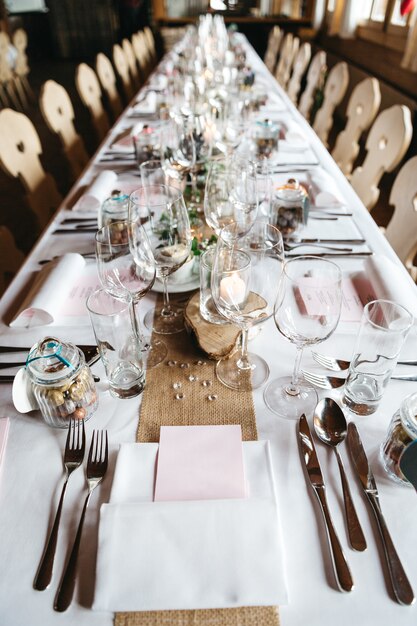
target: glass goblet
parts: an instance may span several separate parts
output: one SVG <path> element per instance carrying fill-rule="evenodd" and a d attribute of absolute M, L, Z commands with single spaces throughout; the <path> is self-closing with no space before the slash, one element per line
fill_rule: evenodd
<path fill-rule="evenodd" d="M 103 287 L 109 294 L 118 299 L 128 302 L 133 334 L 142 347 L 142 351 L 147 354 L 147 368 L 154 367 L 166 357 L 167 349 L 163 342 L 156 341 L 152 347 L 148 339 L 143 337 L 135 310 L 135 306 L 153 286 L 156 274 L 156 267 L 150 244 L 145 231 L 141 226 L 137 231 L 137 239 L 140 244 L 140 253 L 133 255 L 129 245 L 129 220 L 114 222 L 100 229 L 96 235 L 96 254 L 99 277 Z"/>
<path fill-rule="evenodd" d="M 155 261 L 157 278 L 161 279 L 163 284 L 163 306 L 147 313 L 144 320 L 146 327 L 160 334 L 174 334 L 184 330 L 183 315 L 183 308 L 170 304 L 168 290 L 168 278 L 188 260 L 190 255 L 192 239 L 188 214 L 182 194 L 177 188 L 161 185 L 141 187 L 134 191 L 130 196 L 129 213 L 131 221 L 140 223 L 146 232 Z M 137 248 L 136 242 L 131 241 L 132 248 Z"/>
<path fill-rule="evenodd" d="M 238 390 L 256 389 L 263 385 L 269 377 L 269 366 L 261 356 L 248 351 L 248 336 L 250 328 L 263 323 L 272 317 L 284 261 L 284 248 L 281 234 L 273 225 L 260 221 L 255 221 L 247 236 L 238 238 L 238 227 L 235 223 L 226 227 L 221 231 L 217 244 L 212 277 L 212 291 L 213 299 L 218 310 L 227 320 L 239 326 L 242 331 L 241 351 L 217 363 L 216 372 L 218 379 L 227 387 Z M 250 262 L 250 272 L 248 278 L 248 295 L 237 316 L 234 309 L 224 305 L 222 293 L 225 284 L 232 284 L 230 279 L 223 281 L 224 276 L 228 276 L 229 268 L 237 263 L 236 258 L 240 258 L 241 253 L 245 254 Z M 236 284 L 240 284 L 241 271 L 230 274 Z"/>
<path fill-rule="evenodd" d="M 292 376 L 279 378 L 270 382 L 264 391 L 264 399 L 268 407 L 282 418 L 297 419 L 303 414 L 311 413 L 317 402 L 317 392 L 300 378 L 299 370 L 304 346 L 317 344 L 327 339 L 334 331 L 339 321 L 342 301 L 341 270 L 335 263 L 318 257 L 310 256 L 302 256 L 286 261 L 281 278 L 279 292 L 274 311 L 274 318 L 278 331 L 295 346 L 297 351 Z"/>

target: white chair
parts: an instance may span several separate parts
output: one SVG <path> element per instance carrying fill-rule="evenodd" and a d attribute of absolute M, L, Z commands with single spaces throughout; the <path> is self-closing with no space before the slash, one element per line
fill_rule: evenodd
<path fill-rule="evenodd" d="M 62 144 L 64 152 L 68 160 L 74 180 L 78 178 L 86 165 L 89 159 L 83 140 L 74 127 L 74 110 L 69 96 L 65 88 L 52 80 L 48 80 L 42 87 L 39 101 L 41 112 L 46 123 L 50 130 L 58 135 Z"/>
<path fill-rule="evenodd" d="M 275 77 L 284 89 L 288 82 L 291 72 L 292 67 L 296 57 L 299 48 L 300 42 L 299 38 L 294 36 L 292 33 L 288 33 L 284 39 L 280 56 L 275 74 Z"/>
<path fill-rule="evenodd" d="M 117 73 L 120 79 L 122 85 L 126 100 L 128 103 L 133 98 L 134 92 L 130 75 L 129 66 L 127 59 L 124 52 L 122 48 L 118 43 L 113 46 L 113 62 Z"/>
<path fill-rule="evenodd" d="M 283 32 L 277 24 L 271 29 L 269 34 L 267 48 L 264 57 L 264 62 L 266 66 L 271 73 L 274 73 L 275 68 L 277 60 L 278 53 L 283 36 Z"/>
<path fill-rule="evenodd" d="M 369 133 L 366 143 L 367 153 L 363 164 L 355 169 L 351 177 L 350 182 L 366 207 L 370 212 L 378 200 L 380 192 L 378 185 L 384 173 L 392 171 L 400 162 L 407 150 L 411 141 L 413 130 L 410 111 L 405 105 L 395 105 L 380 113 L 376 119 Z"/>
<path fill-rule="evenodd" d="M 0 226 L 0 297 L 12 279 L 19 269 L 24 260 L 24 254 L 17 248 L 12 234 L 8 228 L 4 226 Z"/>
<path fill-rule="evenodd" d="M 12 41 L 16 51 L 16 57 L 14 69 L 14 75 L 16 88 L 25 109 L 29 107 L 29 102 L 35 100 L 34 94 L 30 86 L 27 78 L 29 71 L 28 59 L 26 54 L 27 42 L 27 35 L 25 29 L 19 28 L 13 33 Z"/>
<path fill-rule="evenodd" d="M 85 63 L 80 63 L 77 68 L 75 79 L 77 90 L 84 105 L 88 108 L 99 140 L 103 140 L 110 128 L 109 120 L 103 106 L 101 89 L 99 81 L 93 69 Z"/>
<path fill-rule="evenodd" d="M 123 107 L 117 87 L 116 75 L 115 75 L 112 63 L 108 57 L 102 53 L 99 53 L 96 58 L 96 71 L 101 85 L 107 97 L 114 119 L 117 119 L 123 111 Z"/>
<path fill-rule="evenodd" d="M 288 86 L 287 92 L 289 97 L 294 104 L 296 104 L 301 86 L 301 81 L 309 63 L 311 58 L 311 45 L 309 42 L 305 42 L 300 47 L 293 65 L 293 71 Z"/>
<path fill-rule="evenodd" d="M 38 134 L 29 118 L 22 113 L 6 108 L 0 112 L 0 164 L 6 173 L 21 181 L 27 193 L 28 203 L 37 216 L 40 226 L 45 226 L 62 201 L 62 198 L 56 186 L 54 178 L 44 170 L 39 158 L 42 153 L 42 149 Z"/>
<path fill-rule="evenodd" d="M 0 94 L 1 104 L 6 107 L 12 106 L 17 110 L 21 110 L 22 106 L 19 101 L 15 86 L 14 75 L 10 62 L 9 52 L 10 44 L 10 39 L 6 32 L 0 31 Z"/>
<path fill-rule="evenodd" d="M 144 37 L 146 41 L 147 46 L 149 53 L 150 61 L 153 67 L 157 63 L 157 55 L 155 43 L 155 39 L 152 31 L 149 26 L 145 26 L 143 30 Z"/>
<path fill-rule="evenodd" d="M 349 81 L 349 72 L 347 63 L 343 62 L 339 62 L 329 72 L 324 89 L 324 96 L 323 103 L 318 111 L 314 120 L 313 127 L 316 133 L 327 148 L 327 141 L 329 133 L 333 125 L 334 119 L 334 113 L 335 109 L 342 100 L 346 92 Z"/>
<path fill-rule="evenodd" d="M 380 106 L 381 98 L 379 83 L 376 78 L 367 78 L 356 85 L 350 97 L 346 112 L 347 120 L 346 127 L 338 134 L 332 153 L 334 159 L 342 171 L 346 176 L 351 175 L 353 164 L 359 153 L 359 141 L 361 136 L 370 126 L 374 120 Z"/>
<path fill-rule="evenodd" d="M 131 42 L 125 38 L 122 42 L 122 48 L 124 52 L 129 68 L 130 73 L 134 86 L 135 90 L 139 88 L 141 81 L 139 73 L 135 54 Z"/>
<path fill-rule="evenodd" d="M 404 164 L 397 175 L 391 190 L 389 202 L 395 207 L 393 215 L 386 229 L 385 234 L 389 242 L 414 279 L 417 280 L 417 267 L 413 264 L 413 260 L 417 252 L 417 156 L 414 156 Z"/>
<path fill-rule="evenodd" d="M 309 120 L 314 100 L 314 96 L 316 89 L 326 70 L 326 53 L 323 51 L 319 51 L 313 58 L 309 67 L 307 75 L 307 83 L 305 89 L 302 94 L 298 106 L 299 110 L 304 117 Z"/>

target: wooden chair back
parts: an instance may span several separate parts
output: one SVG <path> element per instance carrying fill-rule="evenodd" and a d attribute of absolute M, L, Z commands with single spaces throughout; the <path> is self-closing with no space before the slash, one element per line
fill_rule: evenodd
<path fill-rule="evenodd" d="M 0 296 L 1 296 L 10 282 L 21 266 L 24 260 L 24 254 L 17 248 L 12 234 L 8 228 L 4 226 L 0 226 Z"/>
<path fill-rule="evenodd" d="M 395 208 L 393 215 L 386 229 L 385 234 L 389 242 L 414 279 L 415 281 L 417 277 L 417 267 L 413 264 L 413 260 L 417 252 L 417 156 L 414 156 L 403 165 L 396 178 L 392 187 L 389 201 Z"/>
<path fill-rule="evenodd" d="M 144 40 L 139 32 L 132 34 L 132 45 L 135 55 L 138 64 L 141 72 L 142 79 L 146 79 L 149 73 L 149 69 L 148 54 Z"/>
<path fill-rule="evenodd" d="M 7 33 L 3 31 L 0 31 L 0 98 L 1 104 L 5 107 L 11 106 L 18 110 L 22 110 L 22 106 L 17 95 L 15 86 L 14 75 L 10 62 L 9 53 L 10 39 Z"/>
<path fill-rule="evenodd" d="M 304 42 L 301 46 L 298 52 L 293 65 L 293 71 L 288 86 L 287 92 L 289 97 L 294 104 L 297 102 L 301 84 L 301 81 L 303 77 L 311 58 L 311 44 L 308 42 Z"/>
<path fill-rule="evenodd" d="M 350 182 L 366 207 L 371 210 L 377 202 L 380 193 L 378 186 L 383 174 L 391 171 L 398 165 L 405 154 L 411 141 L 413 129 L 410 110 L 405 105 L 395 105 L 380 113 L 376 119 L 367 137 L 366 146 L 367 153 L 363 164 L 355 169 L 351 177 Z"/>
<path fill-rule="evenodd" d="M 318 51 L 312 60 L 308 70 L 306 87 L 301 96 L 298 107 L 303 116 L 308 120 L 309 119 L 314 100 L 315 91 L 326 68 L 326 62 L 327 60 L 325 51 Z"/>
<path fill-rule="evenodd" d="M 77 68 L 75 79 L 77 90 L 84 105 L 88 108 L 91 115 L 94 127 L 100 142 L 105 137 L 110 127 L 109 120 L 102 103 L 102 94 L 99 81 L 93 69 L 85 63 L 80 63 Z"/>
<path fill-rule="evenodd" d="M 122 42 L 122 48 L 124 52 L 128 65 L 130 73 L 133 83 L 135 90 L 139 88 L 141 81 L 139 73 L 135 54 L 131 43 L 126 37 Z"/>
<path fill-rule="evenodd" d="M 127 102 L 130 102 L 134 94 L 134 90 L 132 84 L 130 75 L 128 62 L 126 58 L 125 54 L 122 48 L 118 43 L 113 46 L 113 62 L 117 73 L 120 79 L 125 96 Z"/>
<path fill-rule="evenodd" d="M 70 166 L 74 181 L 78 178 L 86 165 L 89 159 L 83 140 L 77 132 L 74 126 L 74 110 L 69 96 L 65 88 L 52 80 L 48 80 L 42 87 L 39 102 L 41 111 L 44 119 L 50 130 L 58 135 L 62 143 L 64 151 Z"/>
<path fill-rule="evenodd" d="M 274 73 L 277 60 L 278 53 L 283 36 L 283 32 L 277 24 L 271 29 L 269 34 L 267 48 L 264 57 L 264 62 L 266 66 L 271 73 Z"/>
<path fill-rule="evenodd" d="M 324 89 L 324 97 L 322 106 L 318 111 L 314 120 L 313 127 L 316 133 L 323 143 L 327 146 L 328 135 L 333 125 L 334 119 L 334 113 L 335 109 L 342 100 L 346 92 L 349 82 L 349 72 L 347 62 L 339 62 L 329 72 Z"/>
<path fill-rule="evenodd" d="M 22 113 L 6 108 L 0 112 L 0 164 L 6 173 L 20 180 L 26 189 L 29 204 L 35 213 L 41 226 L 45 225 L 63 200 L 51 175 L 46 173 L 39 159 L 42 149 L 38 134 L 29 118 Z"/>
<path fill-rule="evenodd" d="M 292 33 L 288 33 L 283 40 L 282 49 L 276 70 L 275 77 L 284 89 L 288 82 L 293 64 L 299 49 L 300 42 L 299 38 L 294 36 Z"/>
<path fill-rule="evenodd" d="M 21 101 L 24 109 L 28 109 L 30 101 L 35 102 L 35 96 L 27 78 L 30 71 L 26 51 L 28 41 L 26 31 L 20 27 L 14 32 L 12 40 L 16 51 L 16 57 L 14 69 L 14 78 L 16 86 L 16 90 L 19 95 Z"/>
<path fill-rule="evenodd" d="M 357 84 L 350 97 L 346 112 L 347 120 L 345 128 L 338 134 L 332 153 L 334 159 L 344 174 L 349 175 L 352 171 L 353 164 L 359 153 L 359 141 L 361 136 L 370 126 L 374 120 L 380 106 L 381 98 L 381 94 L 378 79 L 369 77 Z"/>
<path fill-rule="evenodd" d="M 108 100 L 114 119 L 117 119 L 123 111 L 123 107 L 117 87 L 116 78 L 112 64 L 109 58 L 104 53 L 99 53 L 96 58 L 96 72 L 102 87 L 107 96 Z"/>
<path fill-rule="evenodd" d="M 143 30 L 143 33 L 147 43 L 147 46 L 152 64 L 155 65 L 157 61 L 157 56 L 155 43 L 155 39 L 152 31 L 150 27 L 149 26 L 145 26 Z"/>

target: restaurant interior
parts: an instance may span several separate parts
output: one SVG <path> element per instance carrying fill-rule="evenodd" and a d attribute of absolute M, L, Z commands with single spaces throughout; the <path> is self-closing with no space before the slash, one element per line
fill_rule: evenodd
<path fill-rule="evenodd" d="M 6 626 L 350 626 L 410 626 L 417 623 L 417 286 L 417 0 L 0 0 L 0 563 L 0 624 Z"/>

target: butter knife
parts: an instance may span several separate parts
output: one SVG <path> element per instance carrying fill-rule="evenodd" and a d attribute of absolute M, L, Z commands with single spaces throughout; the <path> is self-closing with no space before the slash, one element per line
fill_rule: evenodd
<path fill-rule="evenodd" d="M 348 447 L 355 469 L 368 500 L 375 515 L 383 546 L 386 560 L 394 594 L 396 599 L 400 604 L 411 605 L 415 599 L 413 591 L 402 565 L 393 543 L 385 522 L 379 501 L 377 486 L 358 432 L 355 424 L 351 422 L 348 426 L 347 443 Z"/>
<path fill-rule="evenodd" d="M 325 489 L 325 485 L 311 433 L 307 420 L 304 414 L 299 418 L 299 428 L 298 433 L 300 446 L 307 470 L 308 477 L 319 502 L 320 506 L 325 522 L 335 576 L 338 587 L 340 591 L 351 591 L 354 587 L 352 576 L 334 527 L 328 507 Z"/>
<path fill-rule="evenodd" d="M 290 243 L 328 243 L 334 244 L 353 245 L 358 245 L 365 244 L 366 240 L 362 238 L 341 239 L 339 238 L 291 238 L 285 239 Z"/>

